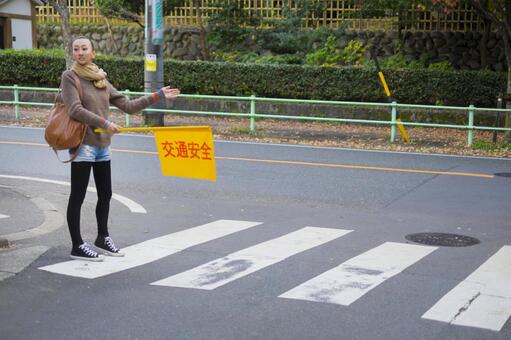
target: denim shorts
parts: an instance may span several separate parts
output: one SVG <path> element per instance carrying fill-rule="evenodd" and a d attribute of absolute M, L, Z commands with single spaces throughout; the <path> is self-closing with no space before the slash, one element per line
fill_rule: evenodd
<path fill-rule="evenodd" d="M 106 148 L 102 148 L 95 146 L 87 145 L 83 144 L 80 149 L 78 156 L 72 162 L 92 162 L 111 161 L 111 153 L 110 146 L 104 147 Z M 69 153 L 71 157 L 76 151 L 76 149 L 70 149 Z"/>

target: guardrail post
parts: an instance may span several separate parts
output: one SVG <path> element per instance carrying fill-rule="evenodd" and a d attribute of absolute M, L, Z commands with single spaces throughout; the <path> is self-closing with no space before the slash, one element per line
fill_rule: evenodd
<path fill-rule="evenodd" d="M 18 86 L 16 85 L 13 86 L 14 90 L 14 100 L 15 112 L 15 116 L 16 120 L 19 120 L 20 118 L 19 101 L 19 93 Z"/>
<path fill-rule="evenodd" d="M 126 114 L 125 115 L 125 123 L 126 127 L 130 127 L 130 115 Z M 125 94 L 129 99 L 130 97 L 129 90 L 125 90 Z"/>
<path fill-rule="evenodd" d="M 250 131 L 253 132 L 255 131 L 255 123 L 256 105 L 256 97 L 255 95 L 251 95 L 250 98 Z"/>
<path fill-rule="evenodd" d="M 469 118 L 468 127 L 468 146 L 471 146 L 473 141 L 473 136 L 474 118 L 474 105 L 470 105 L 469 108 L 469 115 L 468 120 Z"/>
<path fill-rule="evenodd" d="M 397 102 L 393 101 L 391 104 L 391 132 L 390 141 L 392 144 L 395 140 L 396 133 L 397 117 Z"/>

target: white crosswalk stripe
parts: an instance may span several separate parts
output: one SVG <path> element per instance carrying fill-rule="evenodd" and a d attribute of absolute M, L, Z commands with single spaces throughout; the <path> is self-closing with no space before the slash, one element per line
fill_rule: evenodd
<path fill-rule="evenodd" d="M 105 262 L 93 262 L 74 260 L 55 264 L 39 268 L 39 269 L 64 275 L 93 279 L 111 274 L 152 262 L 176 253 L 188 248 L 240 231 L 262 224 L 258 222 L 242 221 L 230 220 L 220 220 L 213 222 L 153 239 L 121 249 L 125 256 L 123 257 L 105 257 Z"/>
<path fill-rule="evenodd" d="M 0 214 L 0 219 L 8 218 L 11 216 Z"/>
<path fill-rule="evenodd" d="M 327 303 L 349 306 L 369 292 L 393 277 L 399 274 L 436 250 L 438 247 L 392 242 L 385 242 L 328 270 L 281 294 L 279 298 Z M 421 318 L 457 325 L 500 331 L 511 315 L 511 246 L 505 245 L 463 281 L 440 299 L 436 304 L 423 314 Z M 151 283 L 151 285 L 209 290 L 215 289 L 282 261 L 292 256 L 319 246 L 348 234 L 354 230 L 311 227 L 309 226 L 238 251 L 169 277 Z M 125 257 L 106 257 L 104 262 L 68 261 L 38 268 L 42 270 L 63 275 L 94 279 L 146 264 L 174 254 L 191 247 L 260 225 L 261 222 L 226 220 L 219 220 L 213 222 L 163 236 L 124 248 Z M 9 217 L 0 214 L 0 218 Z"/>
<path fill-rule="evenodd" d="M 468 326 L 500 331 L 511 315 L 511 246 L 504 246 L 484 263 L 475 271 L 443 297 L 421 317 L 428 319 L 445 322 L 450 324 Z"/>
<path fill-rule="evenodd" d="M 306 227 L 299 230 L 239 251 L 187 271 L 161 280 L 153 283 L 151 285 L 167 286 L 211 290 L 266 267 L 272 265 L 300 252 L 310 249 L 345 235 L 352 230 L 333 229 L 312 227 Z"/>
<path fill-rule="evenodd" d="M 327 271 L 279 296 L 283 298 L 332 303 L 343 305 L 349 305 L 386 280 L 398 274 L 438 248 L 433 247 L 387 242 L 358 256 L 351 259 L 332 269 Z"/>

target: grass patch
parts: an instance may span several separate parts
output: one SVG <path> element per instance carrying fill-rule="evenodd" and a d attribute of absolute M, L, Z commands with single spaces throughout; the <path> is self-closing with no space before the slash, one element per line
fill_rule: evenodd
<path fill-rule="evenodd" d="M 483 150 L 487 151 L 502 150 L 504 151 L 511 150 L 511 145 L 510 143 L 500 142 L 495 143 L 483 141 L 475 141 L 472 145 L 472 149 L 477 150 Z"/>

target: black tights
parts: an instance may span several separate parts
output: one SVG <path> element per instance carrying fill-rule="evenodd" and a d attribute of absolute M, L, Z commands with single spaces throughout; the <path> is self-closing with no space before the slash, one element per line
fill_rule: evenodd
<path fill-rule="evenodd" d="M 111 182 L 111 172 L 110 161 L 103 161 L 99 162 L 71 162 L 71 193 L 69 199 L 67 210 L 67 220 L 72 241 L 73 247 L 76 247 L 83 243 L 80 231 L 80 217 L 81 207 L 84 200 L 89 181 L 91 166 L 92 168 L 97 191 L 98 199 L 96 207 L 96 216 L 99 236 L 109 236 L 108 231 L 108 220 L 110 201 L 112 195 Z"/>

